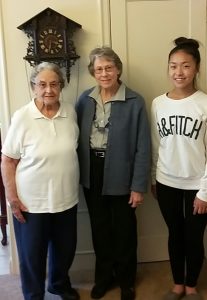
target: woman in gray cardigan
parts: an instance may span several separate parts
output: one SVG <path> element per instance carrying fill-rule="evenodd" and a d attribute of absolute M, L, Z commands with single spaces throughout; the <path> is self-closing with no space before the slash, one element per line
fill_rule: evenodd
<path fill-rule="evenodd" d="M 96 256 L 95 277 L 95 284 L 91 292 L 91 298 L 100 299 L 116 281 L 121 289 L 121 300 L 135 300 L 135 287 L 137 260 L 137 227 L 135 210 L 138 204 L 143 203 L 143 194 L 147 189 L 147 184 L 150 162 L 150 134 L 144 100 L 139 94 L 131 90 L 120 81 L 122 70 L 122 62 L 116 53 L 109 47 L 100 47 L 91 51 L 90 55 L 89 72 L 96 80 L 97 86 L 86 91 L 81 95 L 77 104 L 77 111 L 80 134 L 79 144 L 80 182 L 83 187 L 84 193 L 90 216 L 93 244 Z"/>

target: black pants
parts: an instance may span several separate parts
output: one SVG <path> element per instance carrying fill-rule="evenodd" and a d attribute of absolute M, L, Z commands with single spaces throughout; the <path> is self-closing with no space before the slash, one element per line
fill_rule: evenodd
<path fill-rule="evenodd" d="M 72 208 L 59 213 L 23 213 L 27 223 L 21 224 L 14 217 L 14 227 L 18 253 L 20 266 L 20 271 L 23 295 L 25 300 L 44 300 L 47 256 L 48 253 L 48 291 L 54 294 L 61 294 L 68 291 L 71 287 L 70 280 L 68 274 L 69 269 L 72 263 L 75 254 L 77 235 L 77 205 Z"/>
<path fill-rule="evenodd" d="M 195 287 L 202 267 L 204 256 L 204 248 L 203 241 L 204 233 L 207 221 L 207 214 L 199 214 L 193 215 L 193 203 L 197 191 L 193 190 L 186 190 L 178 189 L 163 185 L 157 182 L 157 196 L 160 208 L 165 221 L 168 227 L 169 233 L 169 238 L 168 242 L 169 254 L 172 272 L 175 284 L 184 284 L 190 287 Z"/>
<path fill-rule="evenodd" d="M 137 229 L 135 209 L 130 207 L 128 203 L 129 199 L 129 195 L 116 196 L 102 195 L 103 174 L 104 162 L 104 158 L 97 158 L 93 153 L 91 156 L 91 189 L 84 189 L 85 198 L 87 203 L 91 223 L 93 244 L 96 257 L 95 276 L 95 283 L 100 285 L 109 283 L 115 275 L 118 282 L 121 287 L 134 287 L 136 277 L 137 259 L 136 253 L 137 249 Z"/>

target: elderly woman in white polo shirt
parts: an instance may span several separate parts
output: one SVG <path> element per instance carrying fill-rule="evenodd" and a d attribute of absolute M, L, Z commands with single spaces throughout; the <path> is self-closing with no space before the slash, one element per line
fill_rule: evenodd
<path fill-rule="evenodd" d="M 22 289 L 25 300 L 35 299 L 44 300 L 47 253 L 49 255 L 48 262 L 48 291 L 59 296 L 64 300 L 78 300 L 79 296 L 76 290 L 72 288 L 68 274 L 76 250 L 78 188 L 79 182 L 79 168 L 76 150 L 79 131 L 77 126 L 75 110 L 71 104 L 59 100 L 60 93 L 64 85 L 64 78 L 58 66 L 51 63 L 44 62 L 34 68 L 30 80 L 31 86 L 35 96 L 31 102 L 15 112 L 6 138 L 2 148 L 2 173 L 7 199 L 13 214 L 14 226 L 20 265 L 20 271 L 22 283 Z"/>

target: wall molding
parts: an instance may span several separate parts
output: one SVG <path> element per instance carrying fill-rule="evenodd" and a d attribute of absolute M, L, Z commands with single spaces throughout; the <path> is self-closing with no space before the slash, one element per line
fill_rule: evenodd
<path fill-rule="evenodd" d="M 0 0 L 0 79 L 1 77 L 0 86 L 0 96 L 1 94 L 0 101 L 1 108 L 0 113 L 0 118 L 1 128 L 2 140 L 4 140 L 5 136 L 10 124 L 10 116 L 9 99 L 8 86 L 6 61 L 5 44 L 4 36 L 3 17 L 2 0 Z"/>
<path fill-rule="evenodd" d="M 110 0 L 98 0 L 99 9 L 101 21 L 101 31 L 102 45 L 112 46 L 111 45 L 111 22 L 110 5 Z"/>

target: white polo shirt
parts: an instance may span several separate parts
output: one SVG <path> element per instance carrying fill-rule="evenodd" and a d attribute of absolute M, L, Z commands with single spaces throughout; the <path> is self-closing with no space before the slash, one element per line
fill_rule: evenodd
<path fill-rule="evenodd" d="M 20 160 L 17 166 L 16 173 L 16 181 L 18 196 L 23 203 L 31 213 L 61 212 L 74 206 L 78 202 L 79 180 L 79 168 L 77 155 L 76 151 L 77 147 L 79 130 L 76 121 L 76 114 L 74 108 L 71 104 L 65 102 L 61 102 L 60 108 L 56 115 L 51 119 L 44 116 L 37 108 L 33 99 L 30 103 L 26 105 L 14 113 L 10 127 L 2 148 L 2 153 L 9 157 Z"/>

